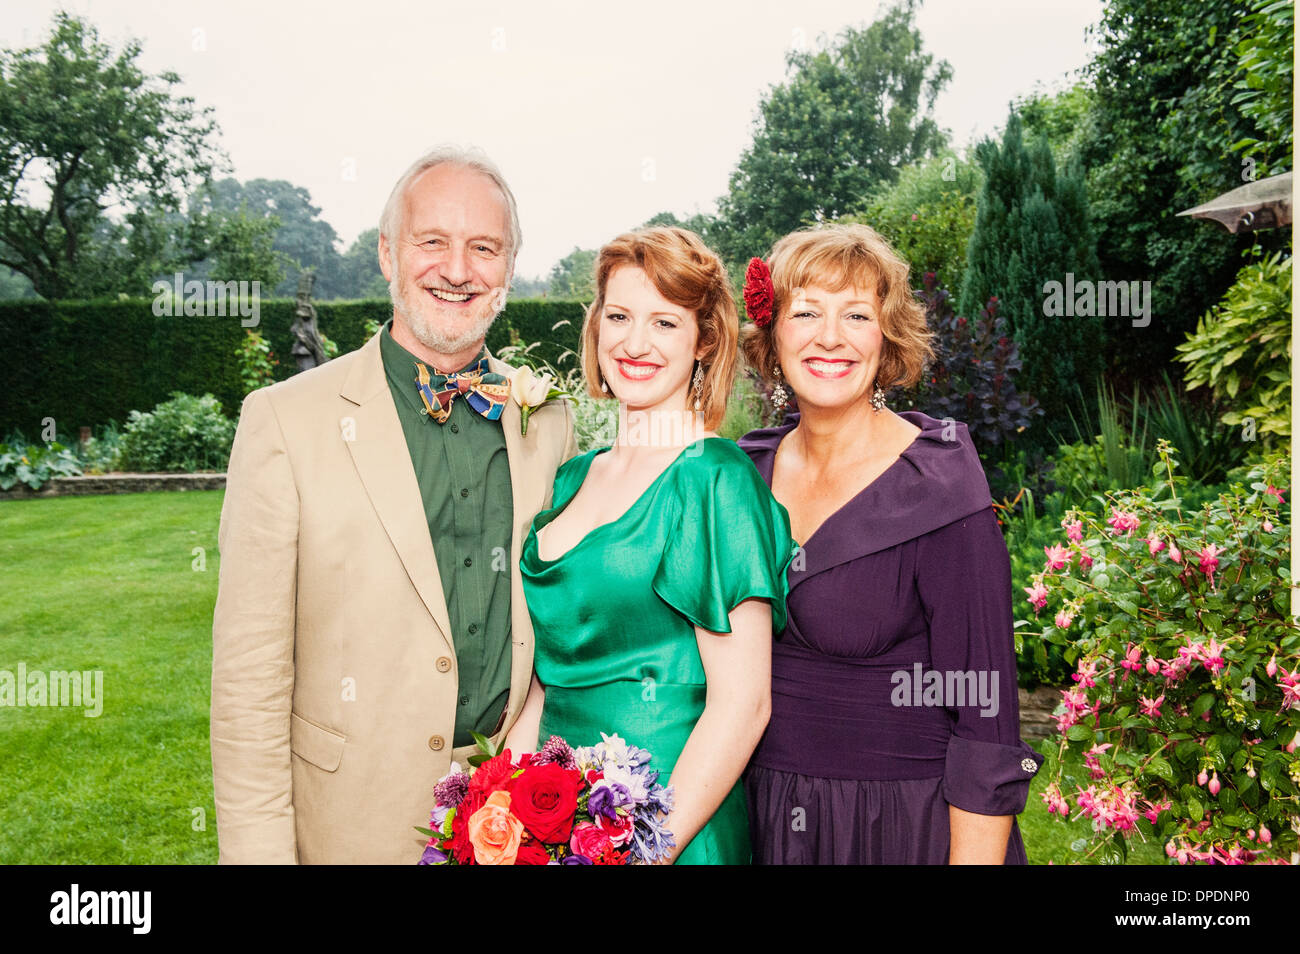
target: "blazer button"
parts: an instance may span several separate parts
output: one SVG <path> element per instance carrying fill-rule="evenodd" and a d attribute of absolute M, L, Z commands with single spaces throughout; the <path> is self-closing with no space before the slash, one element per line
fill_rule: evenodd
<path fill-rule="evenodd" d="M 444 748 L 445 742 L 442 736 L 438 735 L 434 735 L 429 740 L 429 747 L 435 751 L 439 751 Z"/>
<path fill-rule="evenodd" d="M 446 673 L 452 669 L 452 660 L 448 657 L 445 656 L 437 658 L 436 662 L 436 669 L 440 672 Z"/>

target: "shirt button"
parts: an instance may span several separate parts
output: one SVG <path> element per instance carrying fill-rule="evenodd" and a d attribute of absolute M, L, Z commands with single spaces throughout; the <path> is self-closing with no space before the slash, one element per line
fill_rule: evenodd
<path fill-rule="evenodd" d="M 443 737 L 439 735 L 434 735 L 429 739 L 428 746 L 434 751 L 441 751 L 445 745 L 445 741 Z"/>
<path fill-rule="evenodd" d="M 470 491 L 466 488 L 462 488 L 460 491 L 460 497 L 464 498 L 468 497 Z"/>
<path fill-rule="evenodd" d="M 466 557 L 463 562 L 465 567 L 472 567 L 472 558 Z"/>
<path fill-rule="evenodd" d="M 458 433 L 459 429 L 458 425 L 455 423 L 450 424 L 450 430 L 454 433 Z"/>
<path fill-rule="evenodd" d="M 478 629 L 477 624 L 471 623 L 468 627 L 468 631 L 472 634 L 477 633 Z"/>
<path fill-rule="evenodd" d="M 449 672 L 452 668 L 452 660 L 448 657 L 444 656 L 438 658 L 436 661 L 436 667 L 438 671 L 444 673 Z"/>
<path fill-rule="evenodd" d="M 464 695 L 460 697 L 459 703 L 462 707 L 469 705 L 469 697 Z"/>

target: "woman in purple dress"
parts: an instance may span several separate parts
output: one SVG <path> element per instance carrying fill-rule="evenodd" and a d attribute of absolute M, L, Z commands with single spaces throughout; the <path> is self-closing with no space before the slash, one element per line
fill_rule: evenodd
<path fill-rule="evenodd" d="M 885 408 L 884 391 L 916 383 L 931 352 L 924 313 L 909 289 L 907 264 L 870 228 L 852 224 L 796 232 L 776 243 L 768 266 L 755 258 L 746 281 L 745 302 L 754 324 L 746 327 L 742 348 L 751 365 L 777 385 L 776 399 L 793 390 L 800 411 L 781 426 L 752 432 L 739 442 L 788 513 L 800 550 L 789 568 L 788 625 L 774 646 L 771 720 L 745 776 L 756 864 L 862 864 L 1026 863 L 1016 820 L 1042 758 L 1020 740 L 1009 561 L 981 465 L 965 424 Z"/>

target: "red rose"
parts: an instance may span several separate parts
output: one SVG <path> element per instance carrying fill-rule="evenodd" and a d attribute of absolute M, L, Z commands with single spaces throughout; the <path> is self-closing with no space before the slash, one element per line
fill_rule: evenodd
<path fill-rule="evenodd" d="M 484 762 L 474 771 L 469 784 L 469 792 L 480 792 L 486 795 L 499 790 L 510 792 L 513 786 L 512 776 L 517 769 L 511 762 L 509 749 Z"/>
<path fill-rule="evenodd" d="M 546 848 L 537 842 L 533 841 L 520 846 L 515 861 L 515 865 L 547 865 L 551 860 Z"/>
<path fill-rule="evenodd" d="M 743 295 L 746 312 L 755 325 L 762 327 L 771 321 L 774 298 L 774 288 L 768 266 L 759 258 L 755 257 L 750 260 L 746 273 Z"/>
<path fill-rule="evenodd" d="M 530 765 L 514 783 L 512 794 L 512 810 L 532 835 L 540 841 L 553 844 L 567 842 L 572 831 L 581 775 L 575 770 L 568 770 L 554 763 L 544 765 Z"/>

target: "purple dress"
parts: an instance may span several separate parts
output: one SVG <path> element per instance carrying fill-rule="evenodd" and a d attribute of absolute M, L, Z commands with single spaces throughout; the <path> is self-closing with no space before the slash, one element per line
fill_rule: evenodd
<path fill-rule="evenodd" d="M 983 815 L 1016 815 L 1024 809 L 1030 781 L 1043 759 L 1020 739 L 1009 558 L 993 509 L 986 479 L 965 425 L 909 411 L 899 415 L 922 430 L 896 462 L 825 522 L 803 545 L 789 569 L 788 625 L 773 646 L 772 719 L 745 775 L 755 860 L 759 864 L 946 864 L 949 845 L 949 805 Z M 770 487 L 777 445 L 798 423 L 794 418 L 781 427 L 757 430 L 738 441 Z M 1019 828 L 1013 821 L 1005 862 L 1027 863 Z"/>

